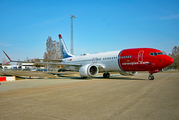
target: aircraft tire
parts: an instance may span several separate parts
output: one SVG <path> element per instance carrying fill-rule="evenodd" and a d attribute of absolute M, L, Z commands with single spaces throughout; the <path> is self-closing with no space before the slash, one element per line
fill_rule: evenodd
<path fill-rule="evenodd" d="M 110 77 L 110 73 L 104 73 L 103 76 L 105 78 L 109 78 Z"/>
<path fill-rule="evenodd" d="M 150 80 L 154 80 L 154 76 L 153 75 L 149 75 L 148 79 Z"/>
<path fill-rule="evenodd" d="M 107 74 L 105 72 L 103 75 L 103 78 L 106 78 L 107 76 Z"/>
<path fill-rule="evenodd" d="M 81 76 L 81 79 L 87 79 L 89 77 Z"/>
<path fill-rule="evenodd" d="M 107 73 L 107 78 L 110 78 L 110 73 Z"/>

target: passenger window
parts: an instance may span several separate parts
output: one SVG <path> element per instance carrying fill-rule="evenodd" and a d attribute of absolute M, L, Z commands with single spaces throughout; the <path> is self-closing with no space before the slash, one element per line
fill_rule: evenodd
<path fill-rule="evenodd" d="M 158 53 L 154 53 L 154 56 L 158 55 L 156 54 Z"/>

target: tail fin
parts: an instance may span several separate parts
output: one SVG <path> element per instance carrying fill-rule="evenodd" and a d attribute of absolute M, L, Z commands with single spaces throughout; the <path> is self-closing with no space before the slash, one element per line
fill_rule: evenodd
<path fill-rule="evenodd" d="M 61 46 L 62 57 L 65 58 L 74 57 L 74 55 L 70 54 L 67 49 L 63 40 L 61 34 L 59 34 L 60 48 Z"/>

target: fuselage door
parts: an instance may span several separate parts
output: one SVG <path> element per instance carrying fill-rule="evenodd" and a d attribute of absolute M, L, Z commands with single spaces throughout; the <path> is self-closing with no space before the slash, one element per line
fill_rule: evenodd
<path fill-rule="evenodd" d="M 139 63 L 143 62 L 143 57 L 144 51 L 142 50 L 143 51 L 139 51 L 138 56 L 138 62 L 141 62 Z"/>

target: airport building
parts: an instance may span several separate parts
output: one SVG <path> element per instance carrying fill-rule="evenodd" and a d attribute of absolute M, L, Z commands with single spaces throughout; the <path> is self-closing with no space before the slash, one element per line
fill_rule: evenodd
<path fill-rule="evenodd" d="M 30 70 L 36 68 L 33 63 L 23 63 L 19 65 L 6 65 L 2 66 L 2 70 L 6 71 L 7 70 Z"/>

